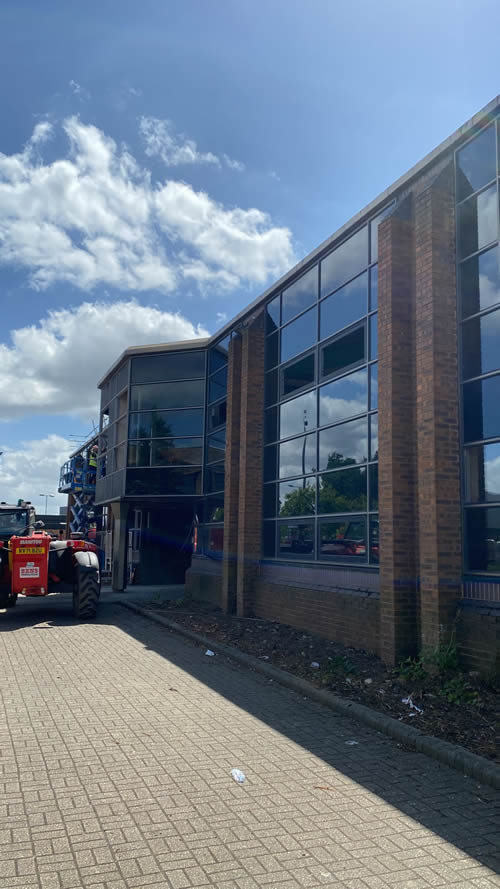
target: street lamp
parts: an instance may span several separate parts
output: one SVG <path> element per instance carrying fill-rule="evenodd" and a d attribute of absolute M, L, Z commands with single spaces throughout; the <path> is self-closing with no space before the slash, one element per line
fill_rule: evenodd
<path fill-rule="evenodd" d="M 39 497 L 45 498 L 45 515 L 47 515 L 47 506 L 48 498 L 54 498 L 55 496 L 54 494 L 46 493 L 40 493 Z"/>

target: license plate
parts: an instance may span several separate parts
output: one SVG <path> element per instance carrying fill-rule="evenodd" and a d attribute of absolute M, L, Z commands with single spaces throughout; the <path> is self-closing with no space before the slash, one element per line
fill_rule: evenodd
<path fill-rule="evenodd" d="M 29 578 L 34 578 L 40 576 L 40 569 L 37 567 L 21 567 L 19 570 L 20 577 Z"/>

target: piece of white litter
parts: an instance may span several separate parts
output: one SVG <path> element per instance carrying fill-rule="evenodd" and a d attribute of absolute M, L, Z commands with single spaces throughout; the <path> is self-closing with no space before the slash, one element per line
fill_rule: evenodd
<path fill-rule="evenodd" d="M 312 661 L 310 666 L 314 669 L 318 669 L 320 668 L 320 664 L 318 662 L 314 661 Z"/>
<path fill-rule="evenodd" d="M 236 768 L 231 769 L 231 774 L 235 782 L 239 784 L 243 784 L 245 782 L 246 778 L 245 774 L 240 770 Z"/>
<path fill-rule="evenodd" d="M 423 714 L 424 711 L 415 704 L 414 703 L 411 695 L 410 695 L 405 698 L 402 699 L 402 703 L 407 704 L 410 708 L 411 710 L 415 710 L 418 714 Z M 411 714 L 409 715 L 413 715 L 415 714 Z"/>
<path fill-rule="evenodd" d="M 354 740 L 347 740 L 345 743 L 346 745 L 351 746 L 358 745 L 359 743 L 358 741 Z"/>
<path fill-rule="evenodd" d="M 259 659 L 268 660 L 269 660 L 269 656 L 265 655 L 261 656 L 259 656 Z"/>
<path fill-rule="evenodd" d="M 211 656 L 209 657 L 215 656 L 215 652 L 209 649 L 207 649 L 205 653 L 206 656 Z"/>

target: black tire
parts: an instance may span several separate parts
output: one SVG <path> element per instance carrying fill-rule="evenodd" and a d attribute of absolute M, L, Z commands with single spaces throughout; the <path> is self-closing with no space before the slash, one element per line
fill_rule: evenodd
<path fill-rule="evenodd" d="M 76 581 L 73 591 L 73 612 L 76 619 L 83 620 L 90 620 L 95 618 L 100 594 L 100 585 L 99 572 L 97 569 L 93 570 L 83 569 L 79 564 L 76 568 Z"/>
<path fill-rule="evenodd" d="M 17 594 L 11 594 L 10 589 L 10 585 L 2 585 L 0 588 L 0 609 L 11 608 L 15 606 L 17 599 Z"/>

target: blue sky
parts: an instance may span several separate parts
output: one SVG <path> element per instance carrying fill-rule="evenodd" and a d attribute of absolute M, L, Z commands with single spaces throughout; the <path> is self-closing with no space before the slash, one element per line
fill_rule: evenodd
<path fill-rule="evenodd" d="M 172 339 L 212 332 L 391 183 L 499 92 L 497 2 L 370 2 L 226 0 L 151 0 L 78 4 L 52 0 L 3 0 L 0 9 L 0 272 L 2 319 L 0 338 L 0 480 L 3 499 L 57 490 L 57 464 L 70 446 L 70 436 L 84 435 L 98 417 L 95 384 L 104 369 L 128 343 Z"/>

